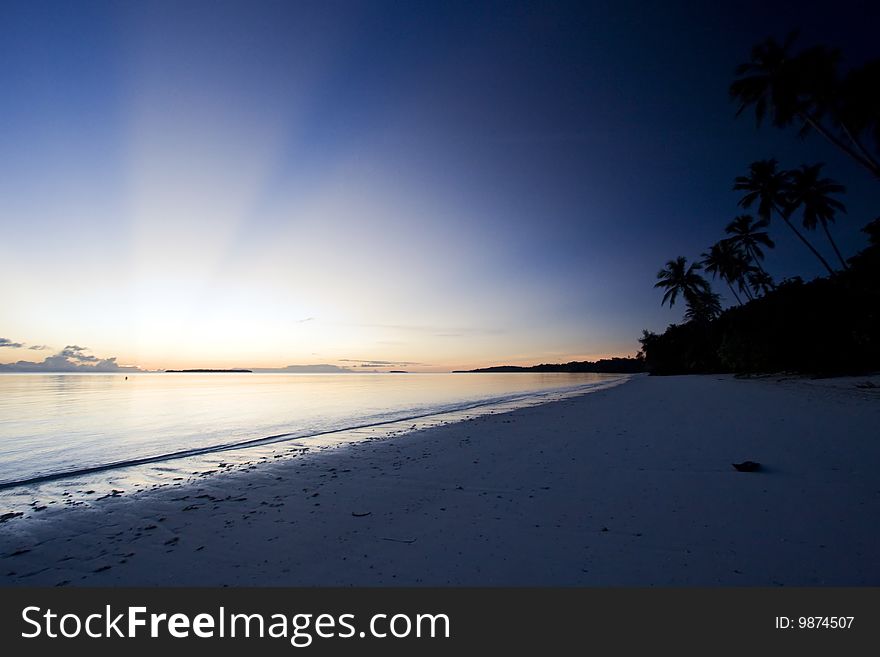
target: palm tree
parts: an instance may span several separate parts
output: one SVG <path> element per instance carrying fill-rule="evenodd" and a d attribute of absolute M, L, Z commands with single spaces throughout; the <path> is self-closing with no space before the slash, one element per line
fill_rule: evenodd
<path fill-rule="evenodd" d="M 789 193 L 790 177 L 788 172 L 778 168 L 778 162 L 774 159 L 755 161 L 750 165 L 749 175 L 736 177 L 733 190 L 746 192 L 739 202 L 738 206 L 748 209 L 757 201 L 759 217 L 769 223 L 773 212 L 779 215 L 801 241 L 817 258 L 832 275 L 833 270 L 824 258 L 790 221 Z"/>
<path fill-rule="evenodd" d="M 725 231 L 730 236 L 725 240 L 742 249 L 751 261 L 760 271 L 764 272 L 761 262 L 764 258 L 762 247 L 775 248 L 775 244 L 764 229 L 769 225 L 769 220 L 761 219 L 755 221 L 752 216 L 747 214 L 738 216 L 726 226 Z"/>
<path fill-rule="evenodd" d="M 661 302 L 661 306 L 668 302 L 671 309 L 680 293 L 685 298 L 686 302 L 699 298 L 700 294 L 706 293 L 711 291 L 708 281 L 698 273 L 702 266 L 698 263 L 687 264 L 687 258 L 680 256 L 674 260 L 668 261 L 663 269 L 658 272 L 654 288 L 664 288 L 665 292 Z"/>
<path fill-rule="evenodd" d="M 754 106 L 757 126 L 759 126 L 769 110 L 772 114 L 771 120 L 774 126 L 782 128 L 791 124 L 796 117 L 799 105 L 798 101 L 796 69 L 791 65 L 792 58 L 789 51 L 797 37 L 795 32 L 788 34 L 781 45 L 771 37 L 753 47 L 750 53 L 750 60 L 737 66 L 735 73 L 737 77 L 729 88 L 730 97 L 740 104 L 736 114 L 739 117 L 749 106 Z"/>
<path fill-rule="evenodd" d="M 751 298 L 751 293 L 745 283 L 746 274 L 752 269 L 744 252 L 738 247 L 728 240 L 723 240 L 710 247 L 709 251 L 703 253 L 701 263 L 705 270 L 713 275 L 713 279 L 719 275 L 726 283 L 737 302 L 743 305 L 732 284 L 736 283 L 740 290 Z"/>
<path fill-rule="evenodd" d="M 821 178 L 822 163 L 811 165 L 804 165 L 790 172 L 790 183 L 788 193 L 788 202 L 792 212 L 801 207 L 803 211 L 803 227 L 814 231 L 817 225 L 821 225 L 833 249 L 844 269 L 848 267 L 829 231 L 828 222 L 833 223 L 837 212 L 846 213 L 845 205 L 830 195 L 846 192 L 846 187 L 829 178 Z"/>
<path fill-rule="evenodd" d="M 693 297 L 687 300 L 687 309 L 684 317 L 689 321 L 705 324 L 717 318 L 721 311 L 720 296 L 710 290 L 700 291 L 695 297 Z"/>
<path fill-rule="evenodd" d="M 863 90 L 869 89 L 858 75 L 849 86 L 840 84 L 837 73 L 839 51 L 820 47 L 811 48 L 793 56 L 790 51 L 797 34 L 791 32 L 781 44 L 771 37 L 752 48 L 749 61 L 736 67 L 736 78 L 730 86 L 729 94 L 739 105 L 737 117 L 750 107 L 754 107 L 757 124 L 760 124 L 769 111 L 773 125 L 782 129 L 798 121 L 802 135 L 813 129 L 876 177 L 880 179 L 880 164 L 864 147 L 858 137 L 859 131 L 869 126 L 854 125 L 848 120 L 853 114 L 845 109 L 859 103 L 842 103 L 842 99 L 855 95 L 848 88 Z M 842 135 L 837 135 L 822 121 L 827 116 Z M 870 83 L 875 77 L 869 71 L 867 78 Z"/>
<path fill-rule="evenodd" d="M 775 288 L 772 278 L 764 270 L 752 269 L 747 275 L 747 280 L 755 296 L 761 296 L 766 294 Z"/>
<path fill-rule="evenodd" d="M 880 154 L 880 59 L 875 59 L 860 67 L 850 71 L 841 83 L 841 97 L 838 110 L 842 122 L 850 127 L 857 137 L 864 136 L 873 143 L 874 150 Z"/>
<path fill-rule="evenodd" d="M 862 67 L 852 70 L 842 80 L 838 72 L 841 55 L 839 50 L 815 45 L 801 53 L 796 58 L 800 84 L 806 107 L 804 114 L 807 120 L 802 125 L 800 136 L 806 136 L 812 130 L 825 130 L 824 136 L 853 159 L 880 178 L 880 162 L 861 141 L 864 136 L 875 138 L 875 147 L 880 154 L 880 142 L 876 141 L 880 131 L 880 95 L 877 88 L 880 83 L 880 60 L 874 60 Z M 822 124 L 826 117 L 831 124 L 830 130 Z M 830 134 L 836 128 L 838 135 Z"/>

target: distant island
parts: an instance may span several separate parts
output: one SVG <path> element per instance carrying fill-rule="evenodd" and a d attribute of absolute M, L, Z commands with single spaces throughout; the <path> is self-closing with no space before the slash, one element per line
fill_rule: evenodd
<path fill-rule="evenodd" d="M 562 364 L 541 364 L 529 367 L 504 365 L 470 370 L 458 370 L 453 373 L 493 373 L 516 372 L 557 372 L 580 373 L 637 373 L 645 371 L 643 358 L 612 358 L 595 361 L 574 361 Z"/>
<path fill-rule="evenodd" d="M 165 373 L 252 373 L 252 370 L 246 369 L 186 369 L 182 370 L 165 370 Z"/>
<path fill-rule="evenodd" d="M 403 370 L 389 370 L 388 373 L 404 374 L 410 372 Z"/>
<path fill-rule="evenodd" d="M 253 368 L 256 373 L 305 373 L 311 374 L 322 373 L 352 373 L 351 369 L 329 364 L 313 364 L 309 365 L 295 364 L 280 368 Z"/>

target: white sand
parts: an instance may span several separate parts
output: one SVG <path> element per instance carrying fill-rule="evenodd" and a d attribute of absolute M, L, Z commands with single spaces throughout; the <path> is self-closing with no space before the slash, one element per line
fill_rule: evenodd
<path fill-rule="evenodd" d="M 880 574 L 880 391 L 842 383 L 737 379 L 708 377 L 637 378 L 619 387 L 573 399 L 263 465 L 251 470 L 219 474 L 194 484 L 103 500 L 90 508 L 69 508 L 0 525 L 0 583 L 7 585 L 555 585 L 879 585 Z M 732 461 L 759 460 L 765 468 L 757 473 L 736 473 Z"/>

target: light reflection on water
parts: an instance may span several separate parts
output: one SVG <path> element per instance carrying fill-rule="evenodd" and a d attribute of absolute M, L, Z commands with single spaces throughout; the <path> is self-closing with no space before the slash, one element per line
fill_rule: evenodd
<path fill-rule="evenodd" d="M 94 495 L 116 489 L 144 488 L 274 457 L 294 456 L 303 450 L 380 437 L 489 412 L 514 408 L 617 384 L 628 377 L 616 375 L 550 373 L 451 374 L 150 374 L 26 374 L 0 375 L 0 483 L 4 508 L 43 496 L 72 504 L 88 490 Z M 96 467 L 108 468 L 91 474 L 78 471 Z M 27 481 L 48 476 L 49 482 Z"/>

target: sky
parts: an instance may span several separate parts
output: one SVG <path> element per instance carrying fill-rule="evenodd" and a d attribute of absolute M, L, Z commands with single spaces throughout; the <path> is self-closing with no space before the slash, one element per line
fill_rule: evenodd
<path fill-rule="evenodd" d="M 825 161 L 825 173 L 848 186 L 847 213 L 833 230 L 845 256 L 867 243 L 859 228 L 877 215 L 876 182 L 823 141 L 738 120 L 726 92 L 735 68 L 761 39 L 800 29 L 800 43 L 838 45 L 852 64 L 880 55 L 873 32 L 879 12 L 871 3 L 631 2 L 351 2 L 3 2 L 0 14 L 0 363 L 29 362 L 40 368 L 280 367 L 311 364 L 434 371 L 499 364 L 528 364 L 634 355 L 643 329 L 658 330 L 681 319 L 684 307 L 662 308 L 654 282 L 657 270 L 678 254 L 697 259 L 740 211 L 731 183 L 754 160 L 775 156 L 786 167 Z M 779 225 L 770 227 L 778 246 L 764 264 L 774 278 L 820 276 L 820 265 Z"/>

